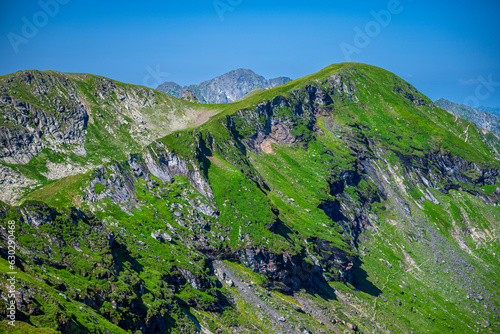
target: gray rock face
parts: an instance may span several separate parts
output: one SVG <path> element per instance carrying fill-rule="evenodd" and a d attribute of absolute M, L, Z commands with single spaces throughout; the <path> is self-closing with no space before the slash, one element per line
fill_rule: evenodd
<path fill-rule="evenodd" d="M 154 142 L 142 155 L 136 154 L 130 155 L 129 160 L 121 163 L 116 162 L 96 169 L 91 176 L 87 187 L 83 196 L 83 200 L 90 203 L 96 203 L 106 198 L 110 198 L 113 202 L 121 204 L 122 208 L 126 209 L 130 209 L 137 203 L 134 182 L 140 179 L 150 181 L 150 174 L 166 182 L 172 183 L 176 174 L 187 178 L 192 186 L 210 201 L 213 199 L 213 193 L 210 185 L 206 180 L 196 163 L 180 157 L 172 153 L 160 142 Z M 206 215 L 214 217 L 217 213 L 211 206 L 201 203 L 193 203 L 196 210 Z M 178 213 L 182 216 L 182 211 Z"/>
<path fill-rule="evenodd" d="M 85 150 L 83 146 L 85 142 L 85 132 L 89 118 L 86 107 L 81 101 L 71 81 L 63 75 L 56 73 L 42 73 L 38 71 L 26 71 L 15 76 L 11 76 L 6 79 L 0 79 L 0 108 L 1 112 L 0 139 L 0 159 L 5 162 L 16 164 L 26 164 L 39 152 L 47 146 L 55 146 L 67 144 L 75 145 L 74 152 L 80 155 L 85 155 Z M 16 94 L 11 89 L 11 85 L 17 85 L 20 91 L 25 91 L 34 98 L 28 102 L 20 100 Z M 64 90 L 64 95 L 59 93 Z"/>
<path fill-rule="evenodd" d="M 172 237 L 167 233 L 166 232 L 162 233 L 161 234 L 161 230 L 157 230 L 152 232 L 151 235 L 152 238 L 157 240 L 160 241 L 165 241 L 169 242 L 172 241 Z"/>
<path fill-rule="evenodd" d="M 474 123 L 480 127 L 493 132 L 500 134 L 500 117 L 487 111 L 475 109 L 466 105 L 455 103 L 442 98 L 435 101 L 436 105 L 447 111 L 452 113 L 462 118 L 470 121 Z"/>
<path fill-rule="evenodd" d="M 207 285 L 206 283 L 200 275 L 196 275 L 194 274 L 190 271 L 186 269 L 179 269 L 179 271 L 185 279 L 194 289 L 201 290 Z"/>
<path fill-rule="evenodd" d="M 458 190 L 465 191 L 479 198 L 488 204 L 498 203 L 500 194 L 496 191 L 491 194 L 485 194 L 461 186 L 460 184 L 479 186 L 492 185 L 500 180 L 500 169 L 489 169 L 455 156 L 448 153 L 444 154 L 436 152 L 427 154 L 423 157 L 415 156 L 407 156 L 398 154 L 404 167 L 404 171 L 409 180 L 414 184 L 420 184 L 427 187 L 436 189 L 446 194 L 450 190 Z"/>
<path fill-rule="evenodd" d="M 169 149 L 159 141 L 155 141 L 150 146 L 143 156 L 146 164 L 151 174 L 163 181 L 169 182 L 173 182 L 175 175 L 180 175 L 188 178 L 190 184 L 204 196 L 210 200 L 214 197 L 210 186 L 203 176 L 198 166 L 193 162 L 183 159 L 169 151 Z"/>
<path fill-rule="evenodd" d="M 182 93 L 182 99 L 190 102 L 199 103 L 198 99 L 197 98 L 192 91 L 188 89 L 184 89 Z"/>
<path fill-rule="evenodd" d="M 165 232 L 161 234 L 161 236 L 163 239 L 164 240 L 168 242 L 172 241 L 172 236 L 169 234 Z"/>
<path fill-rule="evenodd" d="M 268 80 L 248 69 L 238 69 L 227 73 L 210 80 L 203 82 L 198 85 L 191 85 L 184 88 L 190 90 L 201 103 L 226 103 L 233 102 L 241 98 L 255 89 L 259 88 L 266 89 L 276 87 L 292 80 L 287 77 L 279 77 Z M 158 86 L 157 89 L 179 98 L 183 96 L 183 87 L 173 82 L 167 82 Z"/>
<path fill-rule="evenodd" d="M 135 194 L 134 179 L 126 167 L 127 163 L 116 163 L 111 166 L 101 167 L 95 170 L 92 175 L 89 184 L 83 197 L 83 200 L 90 202 L 97 202 L 102 200 L 105 198 L 110 198 L 113 202 L 122 204 L 131 205 L 137 202 L 137 199 Z"/>
<path fill-rule="evenodd" d="M 165 82 L 157 87 L 156 89 L 178 98 L 181 98 L 183 91 L 183 87 L 174 82 Z"/>
<path fill-rule="evenodd" d="M 159 240 L 163 239 L 161 237 L 161 232 L 162 231 L 159 230 L 151 232 L 151 237 L 154 239 Z"/>
<path fill-rule="evenodd" d="M 20 189 L 37 186 L 38 182 L 34 180 L 28 178 L 22 174 L 11 168 L 6 166 L 0 165 L 0 201 L 13 204 L 22 196 L 22 192 Z"/>
<path fill-rule="evenodd" d="M 323 268 L 327 268 L 327 274 L 323 274 L 328 281 L 336 281 L 353 282 L 354 278 L 353 270 L 354 268 L 354 263 L 357 257 L 348 254 L 344 251 L 332 246 L 331 244 L 324 240 L 315 238 L 313 241 L 314 243 L 314 249 L 317 254 L 320 254 L 319 262 Z"/>
<path fill-rule="evenodd" d="M 38 204 L 33 206 L 31 205 L 26 205 L 21 209 L 21 213 L 25 222 L 33 226 L 38 227 L 45 224 L 53 222 L 56 212 L 54 209 L 50 208 L 44 203 L 43 204 L 37 203 Z"/>
<path fill-rule="evenodd" d="M 215 217 L 217 216 L 217 212 L 209 205 L 205 203 L 200 203 L 202 204 L 196 205 L 195 204 L 194 209 L 203 214 L 211 217 Z"/>
<path fill-rule="evenodd" d="M 331 246 L 328 242 L 318 239 L 312 240 L 315 250 L 319 252 L 323 257 L 314 265 L 304 260 L 307 255 L 304 251 L 303 254 L 292 255 L 287 253 L 280 254 L 276 254 L 263 249 L 248 248 L 237 252 L 240 261 L 255 272 L 265 275 L 271 279 L 282 283 L 291 289 L 299 289 L 305 286 L 309 286 L 314 279 L 321 279 L 343 281 L 352 281 L 355 256 L 352 256 L 337 248 Z M 333 272 L 338 273 L 334 276 L 323 277 L 324 269 L 329 272 Z"/>

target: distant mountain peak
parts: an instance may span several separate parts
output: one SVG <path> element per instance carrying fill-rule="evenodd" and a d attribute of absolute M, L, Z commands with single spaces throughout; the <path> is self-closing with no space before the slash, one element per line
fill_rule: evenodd
<path fill-rule="evenodd" d="M 249 69 L 238 68 L 209 80 L 203 82 L 197 85 L 191 85 L 183 87 L 174 82 L 166 82 L 158 86 L 156 89 L 162 91 L 178 98 L 182 97 L 183 89 L 189 89 L 201 103 L 228 103 L 233 102 L 243 97 L 256 89 L 266 89 L 279 86 L 291 81 L 292 79 L 288 77 L 281 77 L 273 78 L 268 80 L 262 76 Z"/>

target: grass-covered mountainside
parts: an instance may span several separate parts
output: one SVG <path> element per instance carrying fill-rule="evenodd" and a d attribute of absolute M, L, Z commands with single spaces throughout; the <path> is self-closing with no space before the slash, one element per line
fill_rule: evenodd
<path fill-rule="evenodd" d="M 145 146 L 131 135 L 131 145 L 113 136 L 99 137 L 91 131 L 105 131 L 100 124 L 114 125 L 126 112 L 96 98 L 105 90 L 91 83 L 99 77 L 35 72 L 41 82 L 52 77 L 66 78 L 87 104 L 82 117 L 106 113 L 106 122 L 80 128 L 81 141 L 48 146 L 29 156 L 31 146 L 25 145 L 2 151 L 25 159 L 2 163 L 29 180 L 33 173 L 55 162 L 50 158 L 81 160 L 96 165 L 85 172 L 42 183 L 40 188 L 26 190 L 20 202 L 0 205 L 0 219 L 17 221 L 17 327 L 17 333 L 387 333 L 492 333 L 500 331 L 499 247 L 500 143 L 495 135 L 441 109 L 404 80 L 385 70 L 360 63 L 335 64 L 317 73 L 250 96 L 236 103 L 198 106 L 150 91 L 160 102 L 136 114 L 152 115 L 149 125 L 165 116 L 162 131 L 168 131 L 178 115 L 189 115 L 194 110 L 211 110 L 198 126 L 181 129 L 164 136 L 159 129 L 147 128 L 154 138 Z M 61 120 L 54 133 L 63 133 L 71 122 L 46 93 L 21 85 L 23 73 L 3 77 L 3 96 L 16 96 L 16 103 L 2 105 L 2 133 L 23 133 L 41 122 L 42 113 Z M 37 103 L 26 116 L 26 124 L 4 116 L 29 103 Z M 65 87 L 49 84 L 50 88 L 69 103 L 80 103 Z M 6 316 L 6 275 L 0 283 L 0 315 Z M 2 230 L 2 273 L 7 272 L 6 230 Z M 13 331 L 4 318 L 0 330 Z M 78 145 L 84 148 L 78 155 L 70 152 Z M 94 105 L 85 100 L 96 95 Z M 117 87 L 131 87 L 113 81 Z"/>

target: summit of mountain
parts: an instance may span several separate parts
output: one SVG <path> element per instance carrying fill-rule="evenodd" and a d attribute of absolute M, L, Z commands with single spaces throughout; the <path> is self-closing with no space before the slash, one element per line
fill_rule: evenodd
<path fill-rule="evenodd" d="M 243 97 L 255 89 L 267 89 L 280 86 L 292 80 L 287 77 L 280 77 L 267 80 L 263 77 L 248 69 L 237 69 L 203 82 L 197 85 L 191 85 L 183 87 L 173 82 L 166 82 L 158 86 L 157 89 L 179 98 L 181 97 L 183 88 L 186 88 L 192 91 L 201 103 L 215 104 L 220 103 L 228 103 L 233 102 Z"/>

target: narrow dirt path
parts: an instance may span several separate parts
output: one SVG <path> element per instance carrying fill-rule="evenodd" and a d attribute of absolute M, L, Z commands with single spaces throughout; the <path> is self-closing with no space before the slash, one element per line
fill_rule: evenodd
<path fill-rule="evenodd" d="M 469 124 L 465 130 L 461 136 L 460 134 L 460 137 L 465 136 L 465 139 L 464 139 L 466 143 L 468 140 L 469 134 L 468 130 L 469 132 L 469 128 L 471 124 Z"/>

